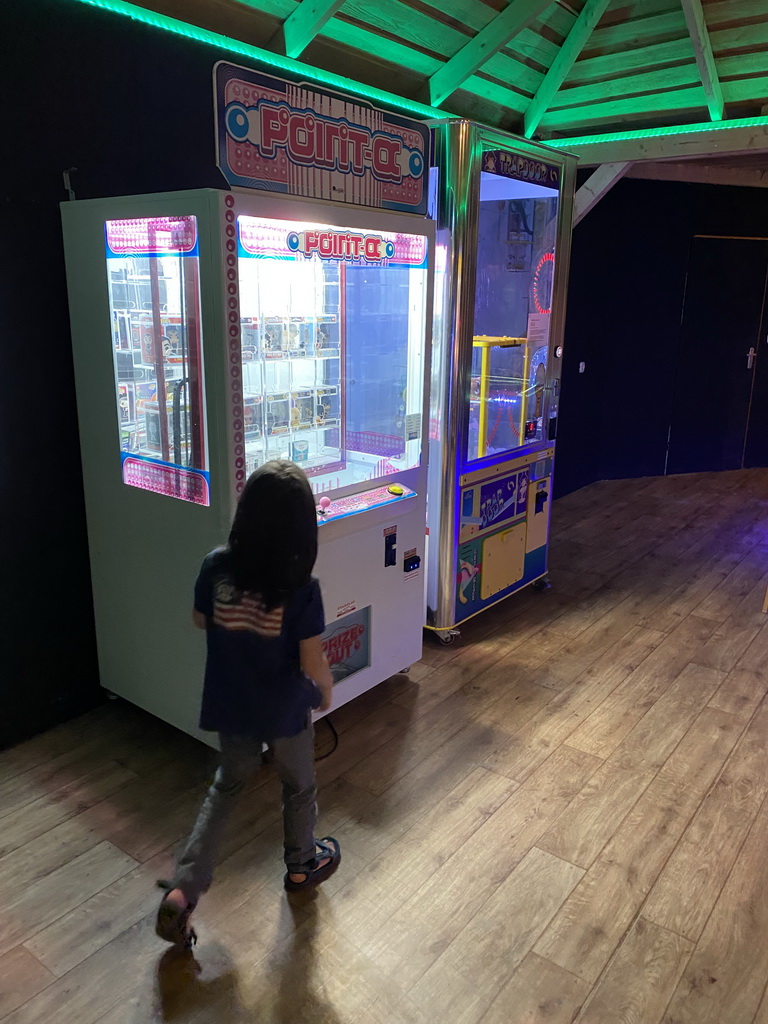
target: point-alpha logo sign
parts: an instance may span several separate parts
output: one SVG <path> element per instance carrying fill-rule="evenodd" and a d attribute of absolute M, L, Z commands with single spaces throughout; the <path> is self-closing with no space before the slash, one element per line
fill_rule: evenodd
<path fill-rule="evenodd" d="M 214 68 L 216 107 L 218 165 L 229 184 L 406 212 L 426 213 L 426 178 L 429 138 L 427 127 L 416 121 L 376 109 L 360 100 L 331 92 L 306 83 L 295 84 L 220 61 Z"/>
<path fill-rule="evenodd" d="M 323 259 L 377 262 L 392 259 L 395 254 L 395 243 L 378 235 L 329 229 L 323 230 L 310 230 L 296 232 L 289 232 L 286 241 L 288 249 L 308 257 L 314 254 Z"/>

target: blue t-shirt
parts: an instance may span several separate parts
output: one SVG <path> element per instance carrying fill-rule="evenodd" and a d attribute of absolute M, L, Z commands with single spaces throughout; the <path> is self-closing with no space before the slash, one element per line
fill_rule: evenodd
<path fill-rule="evenodd" d="M 325 627 L 322 599 L 318 581 L 312 577 L 283 607 L 267 611 L 258 595 L 237 591 L 229 573 L 230 555 L 227 549 L 216 549 L 204 559 L 195 587 L 194 608 L 207 617 L 207 655 L 200 725 L 202 729 L 238 735 L 251 735 L 265 741 L 296 735 L 305 727 L 310 709 L 318 707 L 321 700 L 319 689 L 300 669 L 300 641 L 321 635 Z"/>

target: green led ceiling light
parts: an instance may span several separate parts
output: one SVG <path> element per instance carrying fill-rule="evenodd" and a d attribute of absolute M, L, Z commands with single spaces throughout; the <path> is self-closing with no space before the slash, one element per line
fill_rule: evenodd
<path fill-rule="evenodd" d="M 199 42 L 248 58 L 305 80 L 312 81 L 345 93 L 352 93 L 376 104 L 398 109 L 422 119 L 446 119 L 446 110 L 425 105 L 311 66 L 290 58 L 260 48 L 121 0 L 74 0 L 74 1 L 122 15 L 144 24 Z"/>
<path fill-rule="evenodd" d="M 568 149 L 588 145 L 699 133 L 721 132 L 735 129 L 768 127 L 768 116 L 760 116 L 716 122 L 710 122 L 626 131 L 568 138 L 548 139 L 545 144 L 551 147 Z"/>

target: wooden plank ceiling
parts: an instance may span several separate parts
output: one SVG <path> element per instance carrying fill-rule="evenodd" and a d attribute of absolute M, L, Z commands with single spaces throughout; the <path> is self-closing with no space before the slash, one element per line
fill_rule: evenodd
<path fill-rule="evenodd" d="M 768 105 L 768 0 L 317 0 L 138 0 L 144 6 L 362 81 L 520 134 L 542 139 L 760 115 Z"/>

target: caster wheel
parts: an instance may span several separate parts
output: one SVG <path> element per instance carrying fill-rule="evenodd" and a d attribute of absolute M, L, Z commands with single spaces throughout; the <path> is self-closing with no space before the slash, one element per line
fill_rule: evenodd
<path fill-rule="evenodd" d="M 406 675 L 410 672 L 411 666 L 409 665 L 400 670 L 399 674 Z"/>
<path fill-rule="evenodd" d="M 438 632 L 435 634 L 440 643 L 445 646 L 453 644 L 459 635 L 458 630 L 451 630 L 443 632 Z"/>
<path fill-rule="evenodd" d="M 532 583 L 532 589 L 536 592 L 542 592 L 550 590 L 552 586 L 550 579 L 548 577 L 544 577 L 537 580 Z"/>

